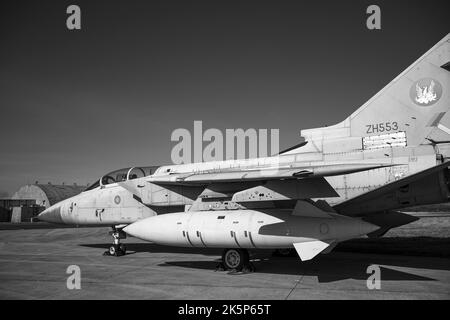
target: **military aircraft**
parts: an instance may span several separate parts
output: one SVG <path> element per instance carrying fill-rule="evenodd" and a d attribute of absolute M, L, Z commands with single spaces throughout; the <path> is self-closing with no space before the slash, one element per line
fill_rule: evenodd
<path fill-rule="evenodd" d="M 249 265 L 248 250 L 256 248 L 295 249 L 302 260 L 313 259 L 317 254 L 330 252 L 337 243 L 359 236 L 380 237 L 390 229 L 416 220 L 396 210 L 411 206 L 447 202 L 450 194 L 450 112 L 450 33 L 374 96 L 343 121 L 333 126 L 304 130 L 300 132 L 305 141 L 275 156 L 261 158 L 219 161 L 144 168 L 131 168 L 107 174 L 81 194 L 46 209 L 38 218 L 51 222 L 84 225 L 112 225 L 114 241 L 108 252 L 112 255 L 122 255 L 125 250 L 119 240 L 127 234 L 156 243 L 175 246 L 224 248 L 222 260 L 226 269 L 240 269 Z"/>

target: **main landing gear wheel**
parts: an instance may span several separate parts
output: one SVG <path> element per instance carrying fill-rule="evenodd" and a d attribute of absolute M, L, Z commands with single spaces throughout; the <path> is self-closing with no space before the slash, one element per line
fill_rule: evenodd
<path fill-rule="evenodd" d="M 226 270 L 240 271 L 247 272 L 252 272 L 255 270 L 254 266 L 250 263 L 248 251 L 244 249 L 225 249 L 222 255 L 222 267 Z"/>
<path fill-rule="evenodd" d="M 121 256 L 126 254 L 126 249 L 125 245 L 120 243 L 120 239 L 124 239 L 126 238 L 126 234 L 121 230 L 117 230 L 117 229 L 113 227 L 113 231 L 109 233 L 113 238 L 113 244 L 110 246 L 108 250 L 104 252 L 104 255 L 113 256 Z"/>

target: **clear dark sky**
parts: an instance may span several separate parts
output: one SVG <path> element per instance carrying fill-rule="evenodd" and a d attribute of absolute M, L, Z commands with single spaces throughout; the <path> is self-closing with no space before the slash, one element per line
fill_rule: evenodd
<path fill-rule="evenodd" d="M 0 9 L 0 195 L 11 194 L 21 185 L 34 182 L 73 183 L 85 184 L 114 169 L 135 165 L 170 164 L 170 152 L 175 143 L 170 141 L 171 132 L 177 128 L 192 129 L 194 120 L 202 120 L 204 128 L 280 128 L 280 149 L 298 143 L 300 129 L 329 125 L 342 120 L 446 35 L 450 30 L 448 1 L 292 1 L 191 1 L 57 1 L 1 1 Z M 382 31 L 369 31 L 366 27 L 366 7 L 377 3 L 382 9 Z M 66 27 L 66 7 L 71 4 L 80 5 L 82 13 L 82 31 L 69 31 Z"/>

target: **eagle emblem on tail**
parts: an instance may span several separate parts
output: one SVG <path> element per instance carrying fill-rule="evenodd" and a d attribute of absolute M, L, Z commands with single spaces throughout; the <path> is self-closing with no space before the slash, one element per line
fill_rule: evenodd
<path fill-rule="evenodd" d="M 416 89 L 417 95 L 415 99 L 415 101 L 421 104 L 427 104 L 437 99 L 437 95 L 434 90 L 435 84 L 435 83 L 432 79 L 431 82 L 429 86 L 420 87 L 418 83 L 416 85 Z"/>
<path fill-rule="evenodd" d="M 410 97 L 414 103 L 420 106 L 430 106 L 434 104 L 439 101 L 442 95 L 442 87 L 440 83 L 435 79 L 427 78 L 423 78 L 413 83 L 410 89 Z"/>

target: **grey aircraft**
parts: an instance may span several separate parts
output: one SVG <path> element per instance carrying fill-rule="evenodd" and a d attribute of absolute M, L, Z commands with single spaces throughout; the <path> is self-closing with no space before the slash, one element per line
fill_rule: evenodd
<path fill-rule="evenodd" d="M 392 228 L 409 223 L 415 219 L 397 210 L 417 205 L 447 202 L 450 194 L 450 112 L 450 33 L 341 123 L 331 126 L 300 131 L 305 142 L 271 157 L 124 169 L 106 174 L 80 194 L 50 207 L 39 215 L 40 220 L 66 224 L 111 226 L 114 242 L 107 252 L 112 255 L 123 255 L 126 247 L 119 241 L 127 234 L 156 243 L 177 246 L 224 248 L 223 263 L 226 269 L 240 269 L 249 265 L 249 248 L 295 249 L 302 260 L 308 260 L 320 253 L 329 253 L 338 242 L 361 236 L 380 237 Z"/>

